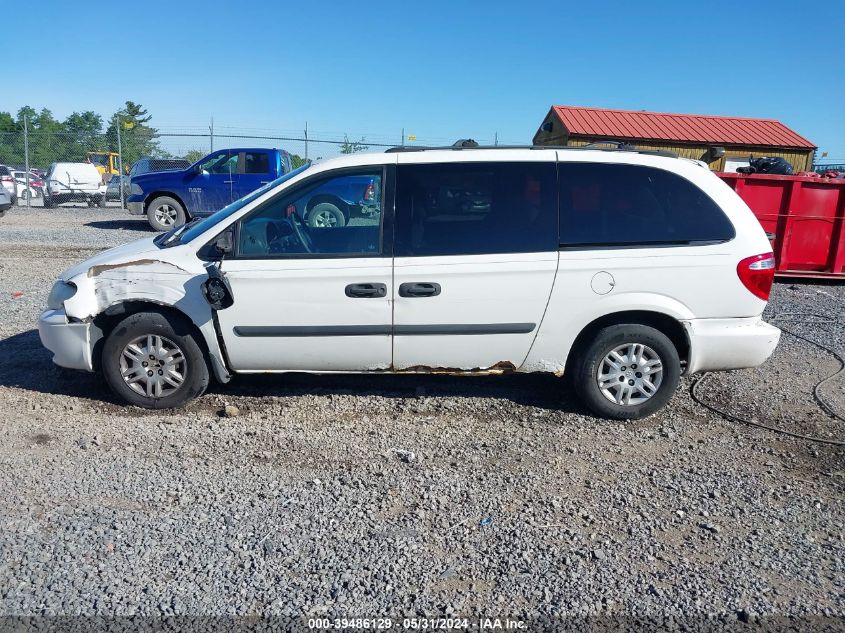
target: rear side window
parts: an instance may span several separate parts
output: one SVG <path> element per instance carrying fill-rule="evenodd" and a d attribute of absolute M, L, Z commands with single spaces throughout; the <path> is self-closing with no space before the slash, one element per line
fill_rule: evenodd
<path fill-rule="evenodd" d="M 668 171 L 644 166 L 588 163 L 559 163 L 560 191 L 560 242 L 562 246 L 641 246 L 668 244 L 710 243 L 728 241 L 736 235 L 733 225 L 715 202 L 693 183 Z"/>
<path fill-rule="evenodd" d="M 269 161 L 268 154 L 264 152 L 244 152 L 244 165 L 242 173 L 247 174 L 265 174 L 269 173 Z"/>
<path fill-rule="evenodd" d="M 529 162 L 525 163 L 463 163 L 400 165 L 397 172 L 395 256 L 428 256 L 557 251 L 556 172 L 555 163 Z"/>

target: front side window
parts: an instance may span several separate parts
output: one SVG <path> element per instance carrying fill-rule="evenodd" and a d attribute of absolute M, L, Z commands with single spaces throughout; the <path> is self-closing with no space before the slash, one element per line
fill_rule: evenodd
<path fill-rule="evenodd" d="M 364 172 L 344 173 L 312 180 L 265 203 L 239 223 L 237 256 L 241 258 L 263 258 L 301 256 L 375 256 L 381 254 L 382 199 L 382 169 Z"/>
<path fill-rule="evenodd" d="M 557 251 L 556 169 L 554 163 L 542 162 L 510 163 L 475 163 L 418 164 L 398 166 L 397 182 L 395 255 L 400 256 L 472 255 L 479 254 Z"/>
<path fill-rule="evenodd" d="M 200 164 L 200 171 L 211 174 L 228 174 L 235 173 L 237 169 L 237 153 L 233 154 L 227 151 L 213 154 Z"/>
<path fill-rule="evenodd" d="M 632 165 L 587 163 L 561 163 L 559 167 L 560 183 L 560 242 L 562 246 L 623 246 L 725 242 L 735 236 L 734 228 L 719 206 L 693 183 L 673 173 L 656 168 Z"/>

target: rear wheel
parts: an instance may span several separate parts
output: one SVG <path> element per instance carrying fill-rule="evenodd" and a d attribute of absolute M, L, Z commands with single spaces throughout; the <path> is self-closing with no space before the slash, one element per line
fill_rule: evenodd
<path fill-rule="evenodd" d="M 167 231 L 171 229 L 185 224 L 186 220 L 186 214 L 184 209 L 180 203 L 174 198 L 167 196 L 161 196 L 154 199 L 148 206 L 147 211 L 148 221 L 153 228 L 158 231 Z"/>
<path fill-rule="evenodd" d="M 675 346 L 663 333 L 651 327 L 638 324 L 621 324 L 602 328 L 577 358 L 575 366 L 574 385 L 577 393 L 588 408 L 599 416 L 614 419 L 637 419 L 650 415 L 667 404 L 677 388 L 680 375 L 680 361 Z"/>
<path fill-rule="evenodd" d="M 346 220 L 342 211 L 334 204 L 327 202 L 322 202 L 314 206 L 309 212 L 307 216 L 307 222 L 309 227 L 314 228 L 333 228 L 345 226 Z"/>
<path fill-rule="evenodd" d="M 189 326 L 183 319 L 170 319 L 159 313 L 151 312 L 131 314 L 118 324 L 107 337 L 102 351 L 102 369 L 106 381 L 115 394 L 130 404 L 141 407 L 155 409 L 176 408 L 203 394 L 209 383 L 209 371 L 204 355 Z"/>

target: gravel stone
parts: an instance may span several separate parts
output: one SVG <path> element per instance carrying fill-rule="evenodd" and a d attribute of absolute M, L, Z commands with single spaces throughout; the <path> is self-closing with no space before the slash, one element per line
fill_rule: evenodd
<path fill-rule="evenodd" d="M 440 375 L 243 376 L 223 387 L 215 385 L 181 411 L 146 411 L 120 405 L 97 376 L 57 369 L 40 343 L 34 324 L 60 271 L 102 249 L 154 234 L 145 221 L 116 208 L 94 209 L 65 206 L 54 210 L 13 208 L 0 222 L 0 524 L 0 615 L 129 615 L 159 619 L 179 614 L 258 617 L 353 616 L 521 615 L 539 622 L 618 615 L 646 623 L 631 630 L 737 629 L 737 622 L 766 625 L 783 617 L 798 630 L 845 615 L 845 451 L 725 420 L 692 401 L 688 377 L 665 410 L 635 423 L 610 422 L 587 416 L 561 379 L 541 375 L 465 378 Z M 840 367 L 831 355 L 786 333 L 771 360 L 759 368 L 711 375 L 701 385 L 701 398 L 742 417 L 816 436 L 845 439 L 845 425 L 821 412 L 812 395 L 814 385 Z M 813 340 L 845 350 L 845 285 L 804 282 L 776 283 L 765 317 Z M 821 395 L 834 411 L 845 412 L 845 376 L 825 384 Z M 397 459 L 396 447 L 412 447 L 416 460 Z M 830 317 L 813 324 L 793 312 L 810 312 Z M 227 405 L 238 409 L 236 417 L 220 420 Z"/>

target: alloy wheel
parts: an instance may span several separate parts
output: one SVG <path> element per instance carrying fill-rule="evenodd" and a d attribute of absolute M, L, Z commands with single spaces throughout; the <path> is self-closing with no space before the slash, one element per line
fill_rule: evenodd
<path fill-rule="evenodd" d="M 611 349 L 599 364 L 596 376 L 599 389 L 606 398 L 615 404 L 629 406 L 641 404 L 655 395 L 663 382 L 663 361 L 651 347 L 638 343 L 627 343 Z"/>
<path fill-rule="evenodd" d="M 157 222 L 164 226 L 172 226 L 176 223 L 177 217 L 177 212 L 175 208 L 168 204 L 162 204 L 155 209 L 154 216 Z"/>
<path fill-rule="evenodd" d="M 332 228 L 337 226 L 338 222 L 334 214 L 327 211 L 323 211 L 314 216 L 313 221 L 314 227 L 325 228 Z"/>
<path fill-rule="evenodd" d="M 122 378 L 129 387 L 139 394 L 148 397 L 160 398 L 170 395 L 182 387 L 185 381 L 187 366 L 187 362 L 183 351 L 170 339 L 157 335 L 150 334 L 136 338 L 125 346 L 120 357 L 120 369 Z"/>

